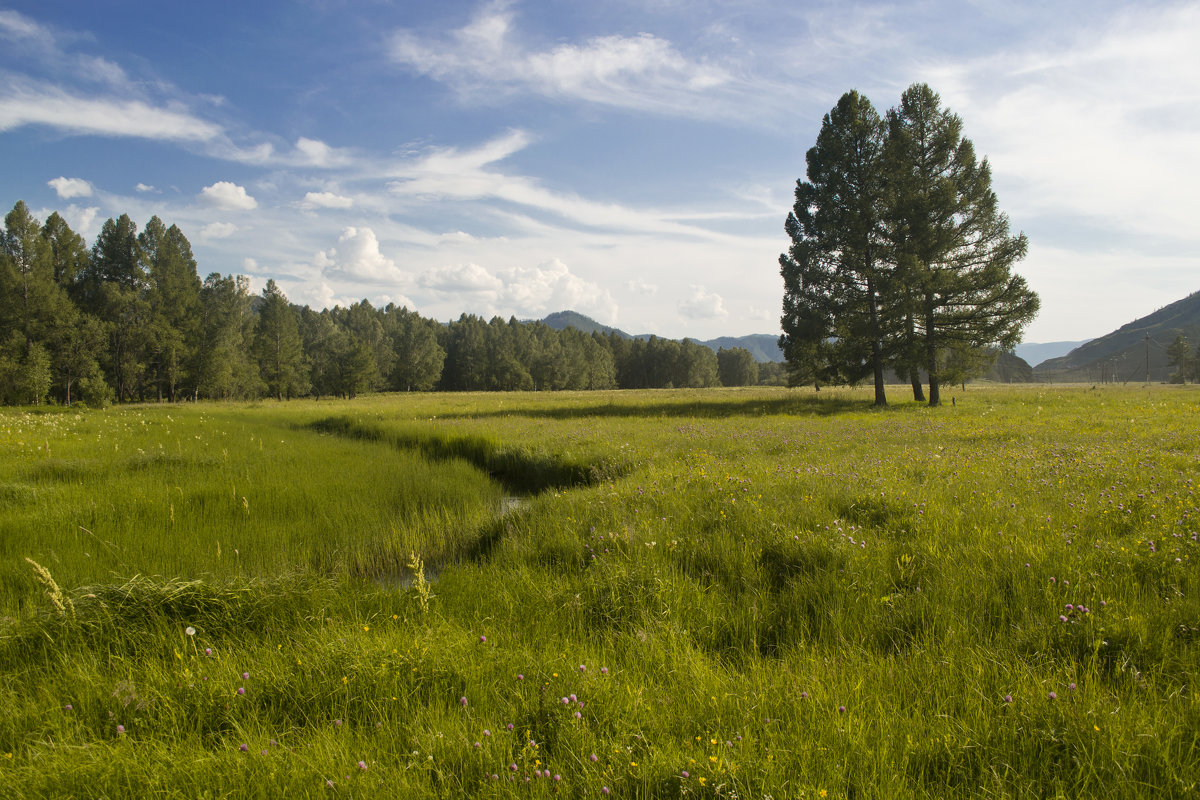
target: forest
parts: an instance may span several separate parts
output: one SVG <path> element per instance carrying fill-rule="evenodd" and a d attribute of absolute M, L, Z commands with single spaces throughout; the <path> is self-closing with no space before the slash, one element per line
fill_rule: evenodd
<path fill-rule="evenodd" d="M 743 347 L 714 351 L 696 342 L 554 329 L 542 323 L 464 315 L 447 324 L 399 306 L 373 307 L 367 300 L 319 311 L 291 304 L 272 279 L 261 294 L 252 294 L 248 277 L 212 273 L 202 280 L 190 244 L 182 230 L 153 216 L 140 231 L 127 214 L 106 221 L 91 248 L 56 211 L 41 223 L 20 200 L 6 216 L 0 244 L 0 403 L 25 405 L 196 400 L 351 396 L 379 390 L 536 390 L 697 387 L 783 382 L 781 365 L 757 363 Z"/>

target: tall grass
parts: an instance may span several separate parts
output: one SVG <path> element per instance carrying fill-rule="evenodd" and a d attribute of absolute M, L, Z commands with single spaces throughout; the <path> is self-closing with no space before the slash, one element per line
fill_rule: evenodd
<path fill-rule="evenodd" d="M 1200 395 L 1184 389 L 973 388 L 939 411 L 904 403 L 876 412 L 863 392 L 738 391 L 376 397 L 353 403 L 117 409 L 83 415 L 10 413 L 0 418 L 0 606 L 0 761 L 16 796 L 572 796 L 679 797 L 1194 797 L 1200 766 L 1200 602 L 1197 591 Z M 528 493 L 516 510 L 500 514 L 502 495 Z"/>

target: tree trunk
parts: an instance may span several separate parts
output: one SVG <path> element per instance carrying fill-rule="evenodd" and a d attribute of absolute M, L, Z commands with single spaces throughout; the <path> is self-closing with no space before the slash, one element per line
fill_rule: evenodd
<path fill-rule="evenodd" d="M 878 304 L 872 283 L 868 280 L 867 289 L 869 296 L 869 307 L 872 336 L 872 358 L 874 377 L 875 398 L 874 407 L 887 407 L 885 391 L 882 346 L 882 342 L 879 336 L 879 319 Z"/>

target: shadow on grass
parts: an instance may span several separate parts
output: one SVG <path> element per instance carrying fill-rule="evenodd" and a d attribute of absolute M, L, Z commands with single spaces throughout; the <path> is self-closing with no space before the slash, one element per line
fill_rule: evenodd
<path fill-rule="evenodd" d="M 460 435 L 448 436 L 430 432 L 396 431 L 363 423 L 348 417 L 331 417 L 311 423 L 307 427 L 318 432 L 352 438 L 386 443 L 401 449 L 415 450 L 430 460 L 461 459 L 486 472 L 514 495 L 529 495 L 553 488 L 567 488 L 594 485 L 621 477 L 633 468 L 628 462 L 614 459 L 601 459 L 592 463 L 557 458 L 548 454 L 532 452 L 522 446 L 507 446 L 487 437 L 475 435 Z"/>
<path fill-rule="evenodd" d="M 830 416 L 856 411 L 870 410 L 874 407 L 870 401 L 834 397 L 824 398 L 813 396 L 761 399 L 727 399 L 713 398 L 642 403 L 631 400 L 627 403 L 611 402 L 552 408 L 499 409 L 488 411 L 439 414 L 439 419 L 461 419 L 497 417 L 520 417 L 558 419 L 572 419 L 592 417 L 701 418 L 765 417 L 782 415 L 805 416 Z"/>

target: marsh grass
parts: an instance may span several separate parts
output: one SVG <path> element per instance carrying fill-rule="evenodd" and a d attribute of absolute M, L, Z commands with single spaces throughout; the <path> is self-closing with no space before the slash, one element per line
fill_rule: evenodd
<path fill-rule="evenodd" d="M 1197 579 L 1200 399 L 1191 388 L 1086 389 L 973 388 L 939 411 L 903 403 L 875 412 L 863 392 L 740 391 L 372 397 L 346 404 L 113 408 L 102 412 L 0 415 L 0 759 L 9 796 L 211 796 L 600 797 L 603 786 L 615 797 L 1191 797 L 1200 773 L 1200 602 Z M 519 491 L 526 500 L 501 515 L 503 497 Z"/>

